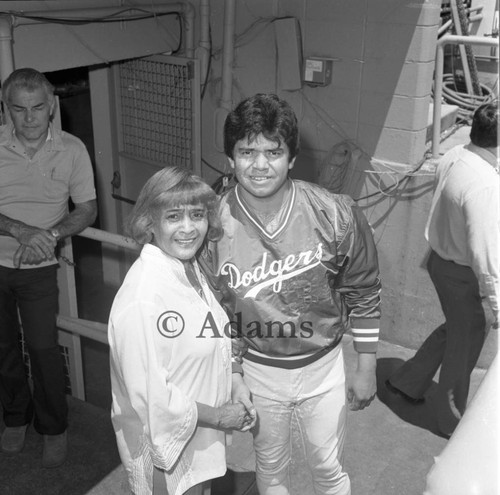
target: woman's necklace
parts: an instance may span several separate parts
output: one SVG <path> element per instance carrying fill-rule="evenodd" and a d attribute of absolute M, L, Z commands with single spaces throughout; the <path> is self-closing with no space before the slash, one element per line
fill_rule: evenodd
<path fill-rule="evenodd" d="M 189 282 L 199 295 L 202 299 L 206 301 L 205 295 L 201 284 L 195 271 L 194 266 L 192 262 L 188 260 L 189 261 L 183 261 L 185 272 Z"/>

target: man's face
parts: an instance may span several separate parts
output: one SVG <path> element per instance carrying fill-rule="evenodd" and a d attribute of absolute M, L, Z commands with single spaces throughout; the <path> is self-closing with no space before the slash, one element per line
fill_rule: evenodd
<path fill-rule="evenodd" d="M 48 129 L 51 115 L 54 108 L 54 99 L 48 95 L 43 87 L 39 87 L 32 91 L 24 88 L 12 88 L 8 105 L 9 112 L 15 129 L 16 135 L 21 142 L 27 146 L 34 146 L 39 144 L 46 139 Z"/>
<path fill-rule="evenodd" d="M 233 159 L 229 159 L 230 165 L 234 170 L 237 180 L 246 193 L 246 197 L 252 201 L 264 200 L 268 202 L 274 199 L 280 204 L 289 172 L 293 167 L 295 159 L 290 160 L 290 154 L 287 144 L 283 141 L 279 144 L 266 138 L 261 134 L 251 141 L 246 138 L 238 141 L 234 148 Z"/>

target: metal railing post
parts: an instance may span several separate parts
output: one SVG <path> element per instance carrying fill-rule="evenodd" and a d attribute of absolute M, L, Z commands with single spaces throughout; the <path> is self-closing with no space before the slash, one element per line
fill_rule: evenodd
<path fill-rule="evenodd" d="M 102 323 L 82 319 L 78 318 L 76 286 L 73 266 L 61 264 L 62 268 L 58 276 L 59 280 L 60 292 L 63 296 L 60 301 L 60 308 L 57 317 L 57 326 L 59 330 L 59 344 L 68 349 L 68 370 L 70 377 L 71 392 L 74 397 L 85 400 L 82 356 L 81 352 L 80 337 L 85 337 L 101 343 L 107 344 L 107 325 Z M 128 250 L 138 252 L 141 246 L 132 239 L 124 236 L 89 227 L 82 231 L 79 236 L 95 240 L 99 242 L 124 248 Z M 71 262 L 73 261 L 73 254 L 70 240 L 66 240 L 61 253 L 67 259 Z"/>

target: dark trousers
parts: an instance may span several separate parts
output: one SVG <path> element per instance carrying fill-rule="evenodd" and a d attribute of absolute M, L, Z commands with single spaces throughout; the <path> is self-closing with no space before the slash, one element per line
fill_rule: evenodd
<path fill-rule="evenodd" d="M 420 398 L 430 386 L 437 371 L 441 365 L 436 401 L 437 405 L 438 427 L 442 433 L 451 434 L 454 430 L 465 410 L 469 389 L 471 373 L 478 360 L 485 339 L 486 321 L 479 291 L 478 280 L 471 269 L 443 259 L 432 251 L 427 266 L 431 279 L 436 289 L 445 318 L 445 323 L 432 332 L 419 349 L 413 358 L 407 361 L 390 379 L 392 384 L 413 398 Z"/>
<path fill-rule="evenodd" d="M 0 397 L 5 425 L 10 427 L 19 426 L 29 423 L 34 419 L 34 427 L 41 434 L 53 435 L 62 433 L 66 430 L 68 410 L 65 393 L 64 365 L 57 339 L 56 316 L 58 308 L 57 265 L 28 269 L 15 269 L 0 267 Z M 19 342 L 19 325 L 18 312 L 21 319 L 25 343 L 30 359 L 33 384 L 33 394 L 31 391 Z"/>

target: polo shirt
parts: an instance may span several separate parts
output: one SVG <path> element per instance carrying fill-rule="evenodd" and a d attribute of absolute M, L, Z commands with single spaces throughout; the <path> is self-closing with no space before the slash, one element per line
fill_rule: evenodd
<path fill-rule="evenodd" d="M 12 124 L 0 126 L 0 213 L 12 219 L 21 221 L 29 225 L 45 229 L 51 228 L 63 219 L 69 211 L 68 204 L 69 197 L 75 204 L 94 200 L 96 196 L 92 166 L 88 151 L 81 140 L 68 133 L 50 126 L 47 140 L 31 159 L 15 135 Z M 0 266 L 13 268 L 13 257 L 19 245 L 16 239 L 8 235 L 0 235 Z M 45 261 L 37 265 L 22 265 L 21 268 L 35 268 L 57 263 L 56 259 Z"/>

